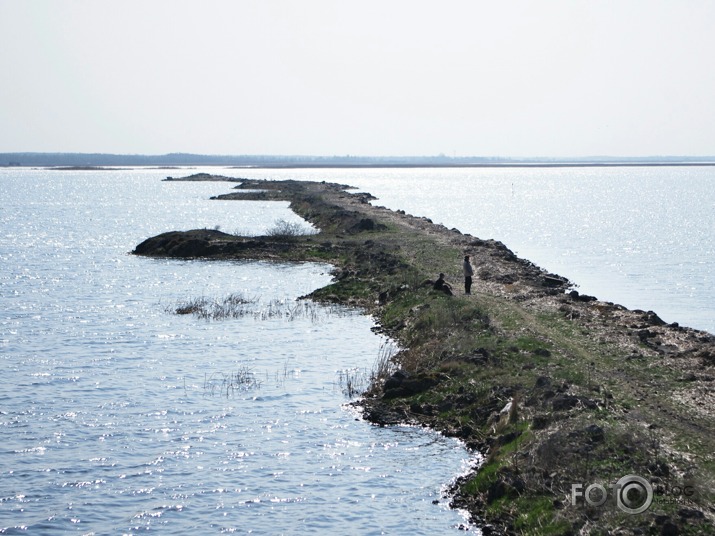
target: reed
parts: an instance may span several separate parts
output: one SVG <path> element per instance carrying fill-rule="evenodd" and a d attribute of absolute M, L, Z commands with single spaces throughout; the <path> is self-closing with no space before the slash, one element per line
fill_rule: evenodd
<path fill-rule="evenodd" d="M 257 307 L 261 300 L 255 298 L 246 298 L 242 294 L 234 293 L 222 299 L 212 299 L 205 297 L 194 298 L 177 304 L 176 306 L 167 308 L 167 311 L 182 315 L 190 314 L 205 320 L 225 320 L 251 316 L 256 320 L 264 321 L 276 319 L 282 319 L 290 321 L 307 319 L 313 323 L 318 323 L 334 317 L 342 317 L 354 314 L 354 310 L 338 304 L 324 305 L 308 300 L 273 300 L 261 307 Z"/>
<path fill-rule="evenodd" d="M 207 320 L 221 320 L 231 318 L 239 318 L 245 316 L 251 312 L 250 305 L 256 302 L 256 300 L 247 298 L 240 294 L 235 293 L 229 295 L 221 300 L 213 300 L 206 297 L 201 297 L 188 300 L 175 306 L 174 311 L 176 314 L 183 315 L 191 314 L 199 318 Z"/>
<path fill-rule="evenodd" d="M 364 394 L 370 384 L 370 374 L 365 368 L 355 368 L 340 370 L 336 372 L 338 386 L 344 395 L 349 399 L 355 398 Z"/>
<path fill-rule="evenodd" d="M 287 359 L 281 368 L 275 371 L 274 377 L 275 383 L 277 387 L 284 387 L 288 379 L 294 379 L 296 374 L 296 370 L 288 367 L 290 366 Z"/>
<path fill-rule="evenodd" d="M 261 388 L 261 382 L 247 365 L 242 365 L 234 372 L 227 373 L 219 372 L 205 375 L 204 384 L 204 392 L 212 396 L 219 395 L 229 397 L 234 395 L 238 392 L 244 392 L 250 390 Z"/>
<path fill-rule="evenodd" d="M 380 385 L 395 372 L 396 368 L 395 357 L 398 351 L 398 350 L 392 341 L 387 341 L 382 343 L 378 351 L 378 355 L 373 365 L 369 378 L 371 385 Z"/>

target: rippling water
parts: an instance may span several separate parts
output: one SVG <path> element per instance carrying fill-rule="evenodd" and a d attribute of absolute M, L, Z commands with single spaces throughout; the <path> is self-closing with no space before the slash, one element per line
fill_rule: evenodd
<path fill-rule="evenodd" d="M 454 531 L 463 518 L 445 507 L 440 487 L 470 462 L 460 444 L 417 428 L 372 428 L 344 406 L 343 378 L 362 379 L 389 342 L 371 332 L 372 320 L 346 309 L 315 307 L 295 310 L 295 299 L 330 281 L 328 265 L 154 260 L 127 255 L 142 239 L 168 230 L 217 227 L 227 232 L 262 233 L 279 219 L 299 221 L 282 202 L 209 201 L 208 197 L 229 191 L 229 183 L 165 183 L 163 170 L 59 171 L 0 169 L 0 426 L 0 534 L 100 533 L 302 533 L 306 532 L 432 534 Z M 499 239 L 520 255 L 579 283 L 582 291 L 635 308 L 655 310 L 665 319 L 715 332 L 714 168 L 667 168 L 323 170 L 220 170 L 235 177 L 316 179 L 347 183 L 379 196 L 377 203 L 423 216 L 480 237 Z M 198 298 L 221 300 L 232 293 L 251 299 L 244 316 L 216 322 L 172 313 L 178 304 Z"/>
<path fill-rule="evenodd" d="M 548 270 L 570 278 L 582 292 L 635 309 L 653 310 L 667 321 L 715 332 L 715 215 L 715 167 L 518 168 L 270 170 L 247 170 L 240 172 L 250 178 L 298 178 L 333 181 L 353 185 L 378 197 L 374 203 L 421 216 L 484 239 L 492 238 L 501 241 L 519 255 Z M 460 272 L 457 266 L 453 271 L 457 278 Z"/>
<path fill-rule="evenodd" d="M 463 469 L 470 459 L 459 443 L 420 429 L 371 427 L 345 406 L 344 377 L 361 380 L 390 342 L 372 333 L 373 320 L 346 309 L 314 306 L 295 308 L 295 299 L 330 281 L 329 265 L 154 260 L 126 254 L 144 238 L 167 230 L 216 227 L 228 232 L 262 232 L 278 218 L 298 221 L 285 204 L 207 200 L 230 189 L 226 183 L 165 183 L 163 170 L 75 172 L 2 169 L 0 215 L 0 360 L 4 377 L 0 386 L 0 533 L 54 534 L 67 532 L 107 534 L 153 531 L 169 534 L 330 532 L 360 534 L 392 533 L 433 534 L 453 531 L 463 518 L 445 507 L 440 487 Z M 250 299 L 245 316 L 210 322 L 172 312 L 177 305 L 196 298 L 219 300 L 236 293 Z"/>

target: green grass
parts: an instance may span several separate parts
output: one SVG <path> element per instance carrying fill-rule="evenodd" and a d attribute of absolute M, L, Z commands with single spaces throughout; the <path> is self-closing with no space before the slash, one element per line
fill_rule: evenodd
<path fill-rule="evenodd" d="M 559 519 L 555 517 L 556 512 L 554 508 L 554 502 L 552 498 L 546 497 L 538 497 L 534 499 L 528 498 L 517 498 L 510 507 L 517 512 L 514 521 L 514 528 L 517 534 L 525 535 L 544 536 L 555 536 L 565 534 L 571 530 L 571 524 L 565 519 Z"/>
<path fill-rule="evenodd" d="M 498 471 L 501 467 L 502 463 L 498 461 L 494 461 L 481 466 L 480 467 L 473 477 L 467 483 L 463 485 L 463 492 L 468 495 L 475 495 L 487 492 L 489 488 L 498 478 Z"/>

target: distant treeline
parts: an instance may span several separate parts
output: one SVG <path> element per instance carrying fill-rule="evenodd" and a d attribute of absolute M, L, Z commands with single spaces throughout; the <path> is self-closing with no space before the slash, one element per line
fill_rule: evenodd
<path fill-rule="evenodd" d="M 74 167 L 151 166 L 160 167 L 205 166 L 268 167 L 280 168 L 301 167 L 447 167 L 532 166 L 588 166 L 641 165 L 715 165 L 715 157 L 686 157 L 678 156 L 656 157 L 629 157 L 535 158 L 478 157 L 422 156 L 387 156 L 383 157 L 353 156 L 227 155 L 206 155 L 183 153 L 174 153 L 163 155 L 131 155 L 92 153 L 55 153 L 25 152 L 21 153 L 0 153 L 0 166 L 47 167 Z"/>

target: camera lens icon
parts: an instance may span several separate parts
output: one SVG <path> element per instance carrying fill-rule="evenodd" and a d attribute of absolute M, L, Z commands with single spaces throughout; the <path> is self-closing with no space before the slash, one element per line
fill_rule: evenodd
<path fill-rule="evenodd" d="M 650 506 L 653 500 L 653 489 L 651 485 L 645 478 L 635 475 L 627 475 L 618 480 L 615 487 L 617 503 L 618 508 L 629 514 L 639 514 L 647 510 Z"/>

